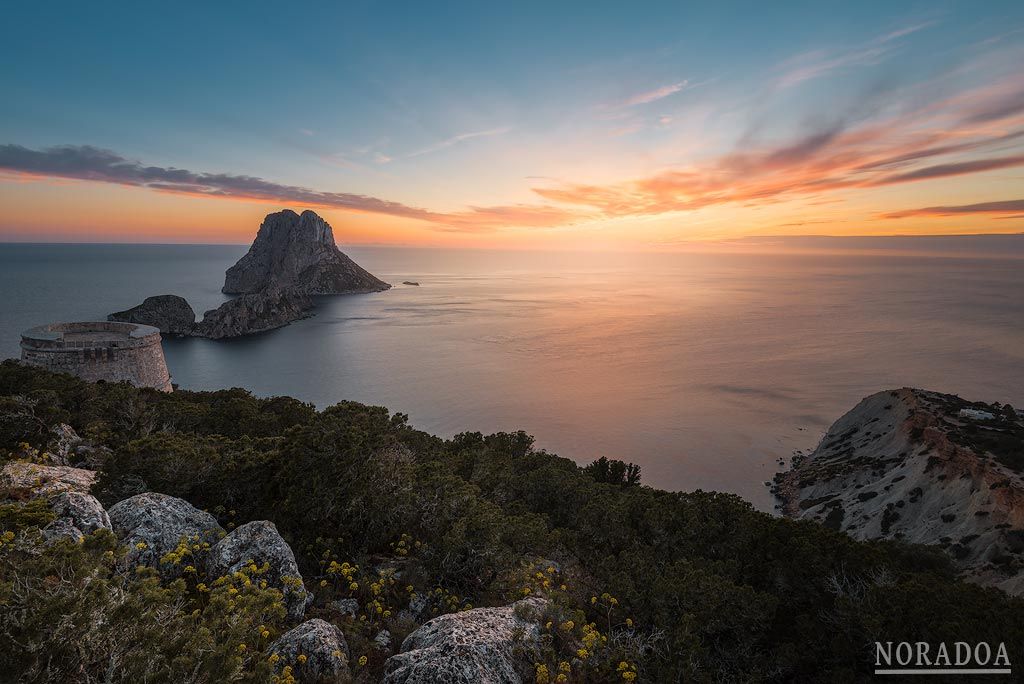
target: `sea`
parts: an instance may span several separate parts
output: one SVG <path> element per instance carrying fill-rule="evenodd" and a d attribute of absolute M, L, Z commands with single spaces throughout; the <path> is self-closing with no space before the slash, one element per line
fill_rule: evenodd
<path fill-rule="evenodd" d="M 465 431 L 528 431 L 539 447 L 584 464 L 603 455 L 640 464 L 643 484 L 674 491 L 711 490 L 735 493 L 766 512 L 775 504 L 765 483 L 799 450 L 812 450 L 828 426 L 865 396 L 884 389 L 913 386 L 1024 407 L 1024 235 L 935 238 L 763 238 L 635 253 L 501 251 L 381 247 L 344 248 L 357 262 L 395 287 L 382 293 L 319 298 L 313 317 L 265 334 L 228 341 L 164 338 L 166 361 L 177 387 L 196 391 L 241 386 L 260 396 L 290 395 L 323 407 L 349 399 L 407 414 L 413 427 L 446 437 Z M 20 331 L 52 321 L 100 320 L 151 295 L 173 293 L 186 297 L 199 314 L 227 299 L 220 292 L 224 271 L 246 251 L 245 245 L 7 244 L 0 244 L 0 357 L 18 357 Z"/>

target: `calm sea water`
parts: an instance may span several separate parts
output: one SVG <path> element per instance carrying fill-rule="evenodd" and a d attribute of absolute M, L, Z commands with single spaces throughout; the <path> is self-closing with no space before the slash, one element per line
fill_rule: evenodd
<path fill-rule="evenodd" d="M 584 463 L 602 455 L 641 463 L 644 483 L 671 490 L 713 489 L 738 493 L 765 510 L 773 506 L 764 482 L 795 449 L 812 447 L 828 424 L 870 392 L 909 384 L 978 399 L 1024 404 L 1024 236 L 1000 241 L 962 241 L 953 245 L 959 256 L 943 252 L 943 245 L 897 241 L 800 243 L 801 253 L 568 254 L 376 248 L 347 250 L 358 262 L 397 287 L 379 294 L 321 298 L 315 317 L 267 334 L 235 341 L 165 340 L 165 354 L 175 382 L 188 390 L 243 386 L 260 395 L 287 394 L 325 406 L 346 398 L 406 412 L 415 426 L 447 437 L 463 430 L 528 430 L 541 447 Z M 162 292 L 182 294 L 201 312 L 222 302 L 223 271 L 246 250 L 239 246 L 58 245 L 0 244 L 0 357 L 17 357 L 20 330 L 49 321 L 97 319 Z M 404 280 L 420 281 L 420 287 L 396 285 Z"/>

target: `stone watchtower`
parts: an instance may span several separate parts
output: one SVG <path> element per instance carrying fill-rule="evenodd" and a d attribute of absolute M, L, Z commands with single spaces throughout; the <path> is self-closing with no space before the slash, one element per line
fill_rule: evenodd
<path fill-rule="evenodd" d="M 172 391 L 171 380 L 164 358 L 159 330 L 155 327 L 128 323 L 103 321 L 91 322 L 56 323 L 33 328 L 21 334 L 22 363 L 43 367 L 52 371 L 73 374 L 87 381 L 128 382 L 138 387 L 150 387 L 166 392 Z"/>

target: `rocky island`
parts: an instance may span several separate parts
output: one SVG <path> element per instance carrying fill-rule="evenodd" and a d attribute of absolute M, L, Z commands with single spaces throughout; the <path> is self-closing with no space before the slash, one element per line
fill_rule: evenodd
<path fill-rule="evenodd" d="M 306 210 L 300 215 L 289 209 L 266 216 L 249 251 L 233 266 L 226 271 L 223 293 L 240 295 L 205 313 L 201 321 L 196 322 L 195 312 L 184 298 L 169 294 L 150 297 L 136 307 L 109 315 L 107 320 L 139 323 L 156 327 L 165 334 L 223 339 L 265 332 L 309 316 L 314 304 L 310 296 L 380 292 L 392 287 L 365 270 L 338 249 L 331 226 L 314 212 Z"/>
<path fill-rule="evenodd" d="M 527 433 L 463 433 L 446 440 L 411 428 L 403 414 L 346 401 L 323 410 L 287 397 L 258 398 L 241 389 L 166 393 L 114 383 L 91 383 L 8 360 L 0 364 L 0 648 L 5 675 L 13 681 L 336 682 L 419 684 L 438 682 L 525 682 L 818 681 L 867 681 L 874 669 L 873 641 L 942 639 L 1006 644 L 1012 663 L 1024 661 L 1020 566 L 1021 416 L 1013 409 L 910 388 L 874 394 L 833 425 L 815 453 L 779 479 L 789 518 L 761 514 L 733 494 L 667 492 L 640 485 L 637 467 L 604 458 L 584 467 L 534 447 Z"/>

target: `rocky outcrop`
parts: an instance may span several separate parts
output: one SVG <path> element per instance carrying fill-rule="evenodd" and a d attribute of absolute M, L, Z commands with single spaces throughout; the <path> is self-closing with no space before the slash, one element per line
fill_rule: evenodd
<path fill-rule="evenodd" d="M 304 211 L 301 216 L 290 210 L 270 214 L 265 218 L 249 251 L 233 266 L 227 270 L 223 292 L 230 294 L 242 294 L 259 292 L 272 287 L 294 288 L 303 293 L 314 295 L 376 292 L 391 287 L 359 266 L 336 247 L 332 227 L 313 211 Z"/>
<path fill-rule="evenodd" d="M 387 659 L 384 682 L 390 684 L 428 684 L 441 681 L 456 684 L 520 684 L 535 660 L 539 634 L 538 620 L 546 602 L 543 598 L 529 598 L 501 608 L 480 608 L 441 616 L 429 621 L 410 634 L 402 644 L 400 653 Z"/>
<path fill-rule="evenodd" d="M 83 535 L 90 534 L 100 529 L 112 529 L 112 525 L 107 512 L 96 498 L 89 494 L 71 491 L 58 493 L 49 499 L 50 506 L 59 521 L 66 521 Z"/>
<path fill-rule="evenodd" d="M 285 326 L 294 321 L 308 316 L 313 304 L 308 297 L 295 289 L 275 287 L 258 293 L 246 294 L 223 303 L 220 307 L 206 312 L 202 321 L 194 327 L 193 334 L 197 336 L 218 339 L 237 337 L 267 331 Z"/>
<path fill-rule="evenodd" d="M 94 471 L 64 466 L 48 466 L 25 462 L 10 462 L 5 465 L 0 473 L 0 486 L 6 490 L 19 489 L 30 491 L 34 495 L 54 495 L 63 492 L 71 492 L 88 493 L 96 479 L 96 475 Z"/>
<path fill-rule="evenodd" d="M 341 629 L 319 618 L 306 621 L 284 634 L 270 646 L 268 653 L 279 656 L 278 667 L 290 666 L 299 680 L 314 682 L 335 678 L 347 671 L 350 655 L 349 648 Z M 300 662 L 299 655 L 305 656 L 305 662 Z"/>
<path fill-rule="evenodd" d="M 108 315 L 107 320 L 149 325 L 158 328 L 161 333 L 184 336 L 192 334 L 196 316 L 194 310 L 184 298 L 176 295 L 168 294 L 148 297 L 139 305 L 127 310 Z"/>
<path fill-rule="evenodd" d="M 29 463 L 13 462 L 7 464 L 0 473 L 0 501 L 5 499 L 18 506 L 29 500 L 46 498 L 54 518 L 42 531 L 47 539 L 69 538 L 77 542 L 99 529 L 111 529 L 111 524 L 107 513 L 99 501 L 88 492 L 95 478 L 95 472 L 61 466 L 45 466 Z"/>
<path fill-rule="evenodd" d="M 292 550 L 280 535 L 273 523 L 264 520 L 249 522 L 237 528 L 218 542 L 211 550 L 208 561 L 210 576 L 215 577 L 233 573 L 252 563 L 261 568 L 266 564 L 267 570 L 260 575 L 269 585 L 282 591 L 289 618 L 293 620 L 300 619 L 305 611 L 307 593 Z"/>
<path fill-rule="evenodd" d="M 177 576 L 183 569 L 179 563 L 161 563 L 161 559 L 170 552 L 175 551 L 183 540 L 189 540 L 190 546 L 199 545 L 200 549 L 192 554 L 193 561 L 186 564 L 201 565 L 205 562 L 204 544 L 211 546 L 224 537 L 224 532 L 212 515 L 196 508 L 182 499 L 158 493 L 148 492 L 128 498 L 113 505 L 108 512 L 113 531 L 128 546 L 127 565 L 144 565 L 159 568 L 163 577 Z"/>
<path fill-rule="evenodd" d="M 47 451 L 53 463 L 60 465 L 70 465 L 69 461 L 73 456 L 73 450 L 83 441 L 72 427 L 64 423 L 61 423 L 50 429 L 53 436 L 47 447 Z"/>
<path fill-rule="evenodd" d="M 908 388 L 872 394 L 832 425 L 817 448 L 805 459 L 794 459 L 793 469 L 775 478 L 785 515 L 815 520 L 859 539 L 898 539 L 945 548 L 968 580 L 999 587 L 1013 594 L 1024 594 L 1024 417 L 1011 407 L 966 401 L 956 396 Z"/>

